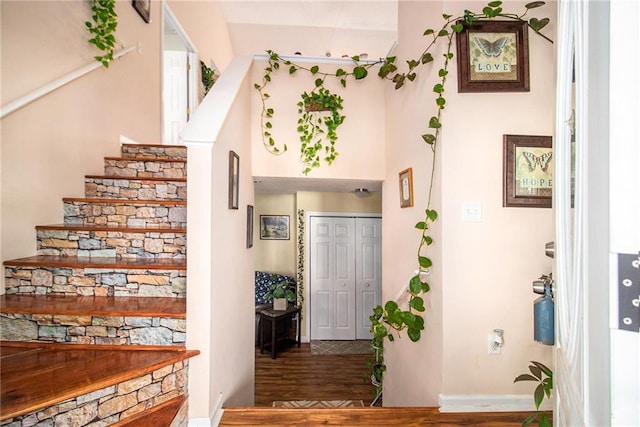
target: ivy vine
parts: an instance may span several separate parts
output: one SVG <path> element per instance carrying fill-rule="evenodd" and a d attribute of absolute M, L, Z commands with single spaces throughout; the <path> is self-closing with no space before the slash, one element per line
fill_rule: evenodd
<path fill-rule="evenodd" d="M 308 173 L 312 168 L 320 166 L 319 152 L 323 150 L 331 155 L 324 157 L 326 163 L 331 164 L 337 155 L 335 144 L 337 140 L 336 125 L 331 131 L 328 145 L 316 138 L 316 134 L 309 138 L 311 130 L 299 125 L 307 123 L 303 106 L 307 98 L 312 98 L 312 93 L 337 96 L 328 92 L 324 86 L 325 79 L 330 77 L 339 79 L 341 86 L 346 88 L 348 79 L 360 80 L 366 78 L 371 67 L 379 67 L 378 76 L 395 84 L 395 90 L 416 79 L 418 67 L 434 62 L 434 58 L 430 51 L 443 40 L 447 50 L 443 55 L 442 65 L 438 70 L 438 80 L 432 89 L 435 99 L 436 113 L 427 120 L 428 131 L 421 135 L 422 141 L 432 150 L 431 169 L 424 219 L 413 226 L 421 233 L 416 255 L 418 271 L 410 280 L 407 292 L 409 296 L 408 309 L 402 309 L 396 301 L 388 301 L 383 305 L 375 307 L 370 317 L 372 337 L 371 345 L 374 351 L 374 357 L 368 363 L 371 373 L 371 380 L 379 394 L 382 390 L 384 373 L 387 369 L 384 360 L 384 340 L 394 341 L 404 330 L 412 342 L 419 341 L 425 326 L 422 314 L 425 310 L 423 295 L 431 289 L 426 278 L 434 262 L 427 256 L 427 249 L 435 242 L 429 234 L 430 227 L 438 218 L 438 212 L 431 208 L 436 165 L 437 145 L 442 127 L 441 118 L 447 102 L 444 96 L 450 62 L 454 56 L 452 47 L 455 34 L 462 32 L 465 26 L 472 25 L 476 20 L 502 18 L 524 22 L 536 33 L 548 41 L 553 41 L 539 32 L 550 22 L 549 18 L 525 18 L 529 11 L 544 5 L 545 1 L 534 1 L 525 5 L 525 10 L 520 14 L 503 12 L 501 1 L 490 1 L 479 14 L 466 9 L 462 16 L 443 14 L 443 25 L 438 29 L 427 28 L 423 34 L 428 40 L 425 49 L 416 57 L 406 61 L 407 70 L 399 73 L 395 57 L 384 58 L 363 65 L 357 56 L 352 57 L 355 66 L 349 71 L 341 68 L 334 72 L 324 72 L 316 65 L 305 67 L 284 59 L 274 51 L 268 51 L 268 63 L 261 83 L 253 85 L 261 96 L 262 106 L 261 122 L 263 142 L 267 150 L 274 154 L 281 154 L 287 150 L 286 145 L 279 146 L 272 135 L 274 109 L 268 106 L 270 95 L 264 90 L 271 81 L 273 73 L 279 70 L 282 65 L 287 66 L 290 74 L 303 70 L 316 77 L 314 90 L 309 94 L 303 92 L 303 101 L 298 104 L 300 117 L 298 130 L 301 134 L 301 159 L 306 160 L 304 174 Z M 343 116 L 338 125 L 345 121 Z"/>
<path fill-rule="evenodd" d="M 116 41 L 114 34 L 117 27 L 117 15 L 115 11 L 115 0 L 91 0 L 92 21 L 86 21 L 85 25 L 92 36 L 88 42 L 104 53 L 93 58 L 107 68 L 112 60 Z"/>

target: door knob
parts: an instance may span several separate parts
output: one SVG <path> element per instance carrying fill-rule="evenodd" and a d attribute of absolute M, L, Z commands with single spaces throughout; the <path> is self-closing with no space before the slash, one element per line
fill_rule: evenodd
<path fill-rule="evenodd" d="M 370 287 L 370 284 L 368 283 L 365 284 L 366 287 Z"/>

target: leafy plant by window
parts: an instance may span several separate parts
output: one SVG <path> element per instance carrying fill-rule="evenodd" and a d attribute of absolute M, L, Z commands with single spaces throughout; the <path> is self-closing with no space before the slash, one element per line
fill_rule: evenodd
<path fill-rule="evenodd" d="M 267 150 L 274 154 L 281 154 L 287 150 L 287 145 L 280 146 L 274 139 L 273 128 L 274 109 L 268 106 L 270 96 L 266 89 L 274 73 L 284 66 L 288 67 L 289 75 L 303 70 L 315 77 L 315 90 L 323 89 L 326 78 L 336 78 L 344 89 L 349 78 L 360 80 L 366 78 L 373 66 L 379 67 L 378 76 L 393 83 L 396 89 L 400 89 L 408 82 L 413 82 L 417 77 L 417 70 L 422 66 L 436 62 L 431 52 L 438 43 L 445 42 L 446 49 L 438 69 L 438 79 L 432 90 L 437 112 L 426 120 L 428 131 L 420 136 L 432 152 L 431 165 L 424 219 L 414 225 L 421 235 L 416 254 L 418 273 L 411 277 L 407 291 L 409 295 L 408 308 L 403 310 L 396 301 L 388 301 L 383 305 L 376 307 L 370 317 L 374 358 L 368 363 L 377 393 L 382 390 L 384 373 L 386 369 L 384 362 L 384 339 L 392 341 L 405 330 L 410 340 L 414 342 L 418 341 L 425 326 L 422 314 L 425 310 L 423 295 L 429 291 L 430 287 L 425 278 L 433 264 L 426 251 L 435 241 L 429 234 L 430 227 L 437 219 L 439 213 L 431 207 L 436 168 L 437 146 L 442 126 L 442 113 L 446 106 L 445 91 L 449 65 L 454 56 L 452 48 L 455 34 L 462 32 L 465 24 L 471 25 L 475 20 L 501 18 L 525 22 L 534 32 L 550 42 L 549 38 L 539 32 L 550 22 L 548 18 L 525 18 L 529 11 L 544 5 L 544 1 L 535 1 L 525 5 L 525 10 L 520 14 L 503 12 L 501 1 L 490 1 L 479 14 L 466 9 L 462 16 L 443 14 L 443 25 L 439 28 L 427 28 L 423 34 L 426 38 L 426 46 L 419 55 L 406 61 L 407 70 L 399 73 L 395 57 L 387 57 L 371 63 L 361 64 L 358 56 L 351 57 L 355 65 L 349 70 L 340 68 L 333 72 L 324 72 L 316 65 L 306 67 L 284 59 L 271 50 L 267 51 L 269 56 L 262 83 L 253 85 L 261 96 L 262 106 L 261 122 L 263 142 Z M 335 156 L 323 159 L 330 164 L 335 160 L 337 135 L 333 135 L 328 148 L 315 140 L 312 162 L 305 167 L 305 174 L 315 167 L 320 167 L 320 158 L 316 153 L 324 149 Z M 305 158 L 304 148 L 308 148 L 301 136 L 301 157 Z M 302 105 L 309 95 L 304 92 Z M 299 113 L 304 114 L 305 110 L 299 107 Z"/>
<path fill-rule="evenodd" d="M 201 80 L 204 87 L 204 91 L 203 95 L 206 96 L 209 91 L 212 87 L 216 81 L 215 72 L 212 68 L 208 67 L 203 61 L 200 61 L 201 71 Z"/>
<path fill-rule="evenodd" d="M 87 41 L 92 44 L 104 54 L 95 56 L 94 59 L 99 62 L 107 69 L 110 63 L 113 59 L 113 54 L 116 40 L 114 34 L 117 27 L 117 15 L 115 11 L 115 0 L 91 0 L 92 17 L 92 21 L 86 21 L 85 24 L 89 32 L 93 36 Z"/>
<path fill-rule="evenodd" d="M 522 426 L 525 427 L 537 420 L 540 427 L 551 427 L 552 423 L 548 412 L 539 410 L 541 404 L 544 398 L 550 399 L 553 388 L 553 372 L 546 366 L 540 362 L 531 361 L 529 367 L 531 373 L 521 374 L 514 379 L 514 383 L 522 381 L 532 381 L 538 383 L 533 393 L 534 401 L 537 411 L 528 417 L 523 421 Z"/>

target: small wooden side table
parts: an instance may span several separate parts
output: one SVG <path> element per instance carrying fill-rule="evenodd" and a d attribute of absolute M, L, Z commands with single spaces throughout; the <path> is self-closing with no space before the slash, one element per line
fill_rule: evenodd
<path fill-rule="evenodd" d="M 297 341 L 297 346 L 300 347 L 301 337 L 301 318 L 300 314 L 301 310 L 301 306 L 288 306 L 286 310 L 274 310 L 273 308 L 269 308 L 259 311 L 260 320 L 259 331 L 260 353 L 263 353 L 265 341 L 264 338 L 264 326 L 263 322 L 267 321 L 271 323 L 271 358 L 276 359 L 276 323 L 282 318 L 285 322 L 290 320 L 297 315 Z"/>

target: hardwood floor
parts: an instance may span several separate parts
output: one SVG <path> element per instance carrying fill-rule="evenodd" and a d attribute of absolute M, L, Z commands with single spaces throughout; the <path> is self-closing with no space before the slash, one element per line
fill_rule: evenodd
<path fill-rule="evenodd" d="M 256 408 L 225 408 L 219 426 L 314 426 L 323 425 L 346 426 L 487 426 L 518 427 L 530 413 L 525 412 L 473 413 L 440 413 L 438 408 L 378 407 L 372 408 L 367 405 L 373 400 L 372 387 L 362 379 L 366 372 L 366 355 L 347 355 L 311 356 L 309 344 L 303 344 L 301 348 L 293 347 L 282 349 L 274 361 L 267 352 L 262 355 L 256 350 L 255 401 Z M 273 408 L 271 403 L 278 400 L 364 400 L 366 408 L 307 409 Z"/>
<path fill-rule="evenodd" d="M 287 400 L 363 400 L 366 406 L 375 398 L 371 384 L 363 379 L 367 373 L 366 361 L 369 355 L 311 355 L 309 343 L 303 343 L 300 348 L 292 346 L 279 349 L 276 360 L 270 358 L 268 351 L 261 355 L 259 349 L 256 349 L 255 370 L 255 406 L 272 406 L 272 401 Z"/>

